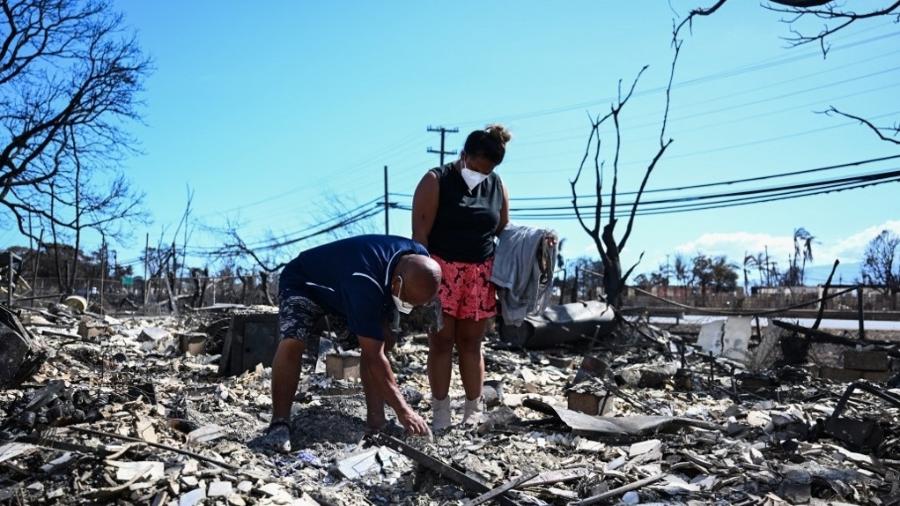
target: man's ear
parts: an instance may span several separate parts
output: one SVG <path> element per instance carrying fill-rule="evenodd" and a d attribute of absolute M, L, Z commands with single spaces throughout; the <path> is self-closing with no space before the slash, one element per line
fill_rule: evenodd
<path fill-rule="evenodd" d="M 391 294 L 393 295 L 397 293 L 399 282 L 399 278 L 397 274 L 394 274 L 391 279 L 390 288 Z"/>

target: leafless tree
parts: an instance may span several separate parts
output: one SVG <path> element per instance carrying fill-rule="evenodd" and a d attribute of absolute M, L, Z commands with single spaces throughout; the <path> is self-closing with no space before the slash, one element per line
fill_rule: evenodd
<path fill-rule="evenodd" d="M 126 121 L 139 119 L 136 109 L 143 79 L 149 70 L 149 63 L 124 27 L 122 16 L 114 12 L 107 0 L 0 0 L 0 111 L 0 205 L 8 211 L 23 236 L 32 237 L 26 225 L 29 214 L 62 230 L 71 226 L 64 213 L 49 211 L 64 190 L 62 182 L 53 189 L 52 184 L 63 175 L 74 181 L 73 174 L 80 168 L 83 178 L 102 167 L 108 167 L 130 151 L 133 141 L 123 128 Z"/>
<path fill-rule="evenodd" d="M 653 171 L 673 140 L 665 136 L 671 99 L 671 88 L 682 43 L 681 30 L 692 25 L 694 17 L 711 15 L 727 0 L 720 0 L 710 8 L 692 10 L 686 18 L 673 26 L 672 44 L 673 54 L 665 96 L 665 105 L 660 126 L 658 146 L 647 165 L 641 182 L 631 207 L 624 231 L 618 240 L 615 236 L 615 228 L 618 223 L 617 206 L 619 167 L 622 150 L 622 134 L 621 113 L 631 98 L 641 77 L 648 67 L 643 66 L 624 95 L 622 91 L 622 80 L 619 81 L 617 99 L 610 107 L 609 112 L 602 116 L 591 117 L 591 129 L 584 155 L 574 178 L 569 182 L 572 193 L 572 205 L 581 227 L 592 239 L 599 253 L 603 268 L 603 280 L 607 301 L 614 306 L 620 306 L 626 282 L 643 257 L 643 251 L 636 263 L 623 272 L 621 261 L 621 255 L 633 230 L 634 221 L 644 190 Z M 577 184 L 593 149 L 593 157 L 595 202 L 593 210 L 593 224 L 589 226 L 582 215 L 578 203 Z M 615 137 L 611 163 L 612 181 L 609 187 L 609 201 L 604 204 L 603 191 L 606 160 L 600 160 L 602 142 L 600 127 L 608 122 L 612 123 Z M 604 207 L 607 211 L 604 224 Z"/>
<path fill-rule="evenodd" d="M 897 301 L 897 293 L 900 293 L 900 258 L 898 258 L 898 248 L 900 248 L 900 237 L 889 230 L 885 230 L 869 242 L 865 250 L 861 273 L 864 279 L 868 279 L 872 283 L 884 286 L 886 294 L 892 297 L 892 309 L 896 309 Z"/>
<path fill-rule="evenodd" d="M 80 251 L 84 232 L 91 229 L 105 238 L 120 240 L 128 236 L 128 228 L 123 227 L 126 223 L 145 222 L 146 214 L 142 207 L 143 194 L 133 190 L 128 180 L 121 173 L 102 186 L 91 181 L 91 170 L 84 166 L 78 152 L 78 146 L 73 137 L 71 146 L 73 171 L 60 171 L 51 181 L 36 184 L 32 189 L 48 199 L 51 220 L 50 227 L 58 237 L 57 226 L 73 236 L 75 252 Z M 71 293 L 74 288 L 79 264 L 76 252 L 67 268 L 64 281 L 59 287 L 62 293 Z M 54 256 L 58 258 L 59 241 L 54 241 Z M 63 278 L 58 272 L 58 280 Z"/>
<path fill-rule="evenodd" d="M 226 243 L 215 254 L 218 259 L 229 257 L 233 259 L 250 258 L 260 270 L 261 283 L 260 288 L 267 304 L 272 305 L 273 301 L 270 289 L 270 279 L 272 274 L 278 272 L 285 266 L 287 262 L 277 262 L 271 254 L 267 256 L 250 248 L 240 235 L 239 228 L 234 222 L 229 222 L 224 229 L 220 231 L 226 238 Z M 244 285 L 242 298 L 246 296 L 246 290 L 248 282 L 247 276 L 240 276 Z"/>

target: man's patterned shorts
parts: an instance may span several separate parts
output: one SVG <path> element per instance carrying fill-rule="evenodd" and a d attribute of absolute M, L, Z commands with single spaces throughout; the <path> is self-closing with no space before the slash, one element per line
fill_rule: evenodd
<path fill-rule="evenodd" d="M 280 339 L 297 339 L 308 345 L 318 345 L 318 336 L 325 335 L 329 332 L 333 333 L 331 340 L 337 345 L 344 349 L 356 348 L 358 344 L 357 338 L 348 332 L 346 318 L 328 312 L 314 301 L 301 295 L 282 295 L 279 305 L 279 331 Z"/>

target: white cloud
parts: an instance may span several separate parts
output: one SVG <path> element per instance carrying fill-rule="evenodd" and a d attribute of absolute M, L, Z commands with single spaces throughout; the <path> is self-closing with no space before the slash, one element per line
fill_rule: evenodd
<path fill-rule="evenodd" d="M 900 235 L 900 220 L 891 220 L 882 224 L 870 227 L 845 238 L 832 245 L 824 244 L 820 247 L 821 254 L 817 254 L 825 263 L 829 263 L 836 257 L 842 261 L 858 261 L 862 256 L 866 245 L 874 238 L 884 230 L 888 230 Z"/>
<path fill-rule="evenodd" d="M 676 246 L 676 252 L 688 254 L 699 252 L 711 255 L 725 255 L 734 259 L 742 259 L 745 252 L 763 252 L 767 247 L 770 257 L 775 258 L 785 257 L 793 251 L 793 243 L 792 236 L 786 235 L 777 235 L 743 232 L 723 232 L 721 233 L 706 233 L 694 240 Z"/>
<path fill-rule="evenodd" d="M 690 254 L 697 252 L 713 255 L 725 255 L 736 261 L 743 259 L 745 252 L 755 253 L 764 251 L 768 247 L 769 256 L 779 262 L 784 261 L 788 256 L 793 254 L 794 248 L 792 235 L 777 235 L 743 232 L 718 232 L 714 233 L 706 233 L 695 239 L 676 246 L 676 252 Z M 883 230 L 890 230 L 900 235 L 900 220 L 890 220 L 881 224 L 869 227 L 842 238 L 821 237 L 813 247 L 814 259 L 813 265 L 830 265 L 836 257 L 843 262 L 859 262 L 867 243 Z"/>

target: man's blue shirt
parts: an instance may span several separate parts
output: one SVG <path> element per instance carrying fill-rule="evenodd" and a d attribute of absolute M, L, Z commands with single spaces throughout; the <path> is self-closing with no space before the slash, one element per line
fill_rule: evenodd
<path fill-rule="evenodd" d="M 282 270 L 279 285 L 280 296 L 302 295 L 316 302 L 328 311 L 346 317 L 350 331 L 359 336 L 384 340 L 383 324 L 394 309 L 390 285 L 393 271 L 402 256 L 408 254 L 429 254 L 424 246 L 407 238 L 385 235 L 361 235 L 325 244 L 302 252 Z"/>

